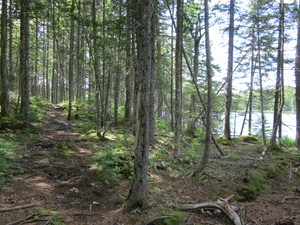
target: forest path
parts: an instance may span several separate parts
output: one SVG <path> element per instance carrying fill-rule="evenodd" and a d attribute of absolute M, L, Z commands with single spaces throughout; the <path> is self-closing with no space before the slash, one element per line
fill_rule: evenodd
<path fill-rule="evenodd" d="M 60 224 L 59 222 L 66 224 L 108 224 L 106 216 L 116 208 L 113 198 L 113 191 L 106 185 L 101 182 L 94 169 L 89 166 L 90 162 L 91 153 L 87 146 L 90 141 L 81 137 L 72 130 L 74 123 L 66 120 L 66 116 L 60 106 L 52 106 L 46 111 L 41 127 L 37 134 L 30 134 L 18 149 L 19 155 L 9 163 L 12 165 L 10 171 L 15 176 L 7 180 L 6 184 L 2 186 L 0 197 L 0 209 L 13 209 L 4 212 L 0 212 L 0 225 L 9 224 L 20 224 L 24 223 L 35 224 Z M 17 206 L 26 207 L 21 209 L 14 209 Z"/>

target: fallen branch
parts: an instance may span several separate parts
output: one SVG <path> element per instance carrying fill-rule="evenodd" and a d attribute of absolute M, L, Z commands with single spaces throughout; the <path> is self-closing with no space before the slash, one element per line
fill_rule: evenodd
<path fill-rule="evenodd" d="M 157 221 L 166 219 L 172 216 L 160 216 L 162 217 L 158 217 L 150 220 L 145 223 L 142 224 L 145 225 L 151 225 L 156 223 Z"/>
<path fill-rule="evenodd" d="M 28 204 L 14 207 L 10 208 L 4 208 L 0 209 L 0 212 L 6 212 L 16 210 L 27 208 L 35 206 L 37 204 L 32 203 L 34 204 Z"/>
<path fill-rule="evenodd" d="M 183 211 L 207 208 L 214 208 L 218 209 L 224 213 L 235 225 L 240 225 L 242 224 L 239 216 L 238 215 L 232 208 L 228 203 L 228 201 L 234 196 L 231 196 L 225 199 L 218 199 L 217 202 L 209 202 L 197 204 L 187 204 L 176 206 L 177 210 Z"/>

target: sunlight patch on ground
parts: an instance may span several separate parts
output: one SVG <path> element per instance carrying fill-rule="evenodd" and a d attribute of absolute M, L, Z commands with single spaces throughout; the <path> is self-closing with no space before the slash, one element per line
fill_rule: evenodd
<path fill-rule="evenodd" d="M 150 173 L 150 178 L 157 182 L 162 182 L 163 180 L 164 179 L 160 176 L 156 174 Z"/>

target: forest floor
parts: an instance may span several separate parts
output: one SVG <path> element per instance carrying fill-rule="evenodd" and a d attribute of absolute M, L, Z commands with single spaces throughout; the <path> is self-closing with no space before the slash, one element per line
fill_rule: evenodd
<path fill-rule="evenodd" d="M 130 213 L 123 214 L 122 210 L 130 187 L 130 180 L 122 179 L 112 186 L 99 179 L 96 168 L 90 164 L 93 152 L 90 148 L 91 144 L 98 145 L 100 150 L 106 144 L 95 139 L 82 137 L 72 129 L 77 121 L 66 121 L 66 115 L 58 108 L 52 107 L 45 113 L 41 129 L 35 134 L 29 134 L 17 148 L 17 157 L 9 160 L 10 167 L 5 171 L 13 175 L 6 179 L 6 183 L 0 187 L 0 225 L 15 224 L 47 224 L 126 225 L 145 224 L 152 219 L 163 216 L 173 216 L 169 219 L 155 224 L 232 224 L 221 212 L 209 209 L 194 211 L 174 211 L 174 206 L 181 204 L 194 203 L 215 202 L 220 198 L 225 198 L 231 195 L 239 196 L 244 190 L 240 189 L 250 171 L 263 167 L 271 163 L 270 159 L 258 160 L 257 145 L 236 142 L 234 147 L 224 147 L 229 156 L 220 158 L 217 150 L 213 149 L 207 172 L 199 177 L 192 177 L 188 176 L 195 164 L 199 162 L 200 157 L 183 157 L 181 162 L 175 162 L 171 159 L 171 146 L 165 142 L 165 147 L 161 154 L 169 155 L 170 157 L 159 157 L 151 159 L 149 175 L 149 196 L 148 205 L 142 210 L 136 210 Z M 281 161 L 282 169 L 279 174 L 265 181 L 265 189 L 255 198 L 247 198 L 247 193 L 243 201 L 235 201 L 242 199 L 234 198 L 230 204 L 237 207 L 237 213 L 244 224 L 271 225 L 300 224 L 300 156 L 294 151 L 277 155 L 277 160 Z"/>

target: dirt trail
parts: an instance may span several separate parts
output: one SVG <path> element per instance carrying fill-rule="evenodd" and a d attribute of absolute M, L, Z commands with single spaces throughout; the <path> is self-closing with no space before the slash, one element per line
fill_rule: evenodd
<path fill-rule="evenodd" d="M 120 181 L 116 186 L 112 188 L 101 182 L 95 171 L 90 165 L 91 152 L 88 147 L 92 144 L 97 144 L 101 150 L 102 143 L 94 139 L 82 138 L 74 132 L 74 124 L 69 122 L 60 107 L 51 107 L 45 114 L 42 123 L 42 129 L 36 134 L 30 134 L 18 149 L 18 157 L 10 161 L 11 167 L 9 172 L 15 176 L 8 179 L 6 184 L 2 186 L 0 194 L 0 225 L 27 224 L 44 225 L 48 224 L 93 225 L 140 225 L 158 216 L 174 214 L 173 206 L 177 204 L 211 202 L 215 201 L 220 197 L 227 197 L 232 194 L 236 194 L 236 190 L 230 188 L 230 183 L 226 186 L 227 194 L 222 188 L 223 180 L 222 175 L 235 174 L 237 170 L 242 175 L 250 168 L 245 166 L 249 162 L 245 159 L 233 163 L 226 158 L 210 162 L 209 168 L 219 169 L 222 173 L 205 180 L 197 178 L 189 178 L 184 173 L 185 169 L 190 169 L 191 165 L 175 164 L 171 161 L 166 163 L 170 166 L 171 170 L 150 168 L 149 175 L 149 203 L 147 208 L 142 211 L 137 211 L 123 215 L 121 211 L 130 185 L 129 181 Z M 300 179 L 291 179 L 291 174 L 300 170 L 299 161 L 285 165 L 287 170 L 269 184 L 267 189 L 253 202 L 237 202 L 233 203 L 240 208 L 238 213 L 246 223 L 246 225 L 287 225 L 295 224 L 300 225 L 300 193 L 294 190 L 300 186 Z M 231 223 L 222 215 L 204 211 L 206 212 L 187 212 L 180 220 L 182 224 L 222 224 L 227 225 Z M 216 190 L 221 195 L 216 197 Z M 246 148 L 242 144 L 240 148 Z M 172 148 L 168 154 L 172 154 Z M 18 209 L 13 207 L 24 207 Z M 233 178 L 232 183 L 236 182 Z"/>
<path fill-rule="evenodd" d="M 4 212 L 0 212 L 0 225 L 9 224 L 20 219 L 19 225 L 23 222 L 32 222 L 29 224 L 59 224 L 58 221 L 68 224 L 109 224 L 107 217 L 111 211 L 114 212 L 116 206 L 113 199 L 114 191 L 100 181 L 93 169 L 89 167 L 90 151 L 85 147 L 87 140 L 81 138 L 72 131 L 72 124 L 65 120 L 65 116 L 59 107 L 55 107 L 48 110 L 42 123 L 42 130 L 37 134 L 29 136 L 19 148 L 20 155 L 11 162 L 12 166 L 11 173 L 16 176 L 8 180 L 1 190 L 0 201 L 0 208 L 9 208 L 31 204 L 28 208 Z"/>

